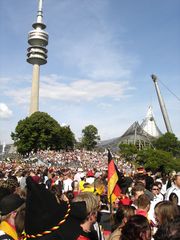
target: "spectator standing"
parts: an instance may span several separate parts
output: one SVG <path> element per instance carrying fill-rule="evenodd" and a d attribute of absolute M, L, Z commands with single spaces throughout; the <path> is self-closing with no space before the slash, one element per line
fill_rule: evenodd
<path fill-rule="evenodd" d="M 148 216 L 148 212 L 150 208 L 150 201 L 147 195 L 145 194 L 143 194 L 139 196 L 137 200 L 137 209 L 135 210 L 135 214 L 137 215 L 141 215 L 147 218 Z"/>
<path fill-rule="evenodd" d="M 165 200 L 169 200 L 169 197 L 171 193 L 175 193 L 177 195 L 178 199 L 178 204 L 180 207 L 180 172 L 179 172 L 175 174 L 174 181 L 173 185 L 169 188 L 168 188 L 166 193 L 165 196 Z"/>
<path fill-rule="evenodd" d="M 86 202 L 87 215 L 88 215 L 81 225 L 82 229 L 83 229 L 82 234 L 85 238 L 83 239 L 92 240 L 103 240 L 103 236 L 98 224 L 96 224 L 97 222 L 97 216 L 99 208 L 99 202 L 98 198 L 94 193 L 90 192 L 82 192 L 76 197 L 75 197 L 73 201 L 75 202 L 79 202 L 84 201 Z M 95 223 L 95 228 L 93 226 Z M 94 229 L 96 228 L 96 230 Z"/>
<path fill-rule="evenodd" d="M 73 190 L 72 186 L 73 180 L 71 179 L 71 175 L 72 174 L 68 173 L 66 174 L 65 174 L 63 182 L 63 192 L 72 191 Z"/>
<path fill-rule="evenodd" d="M 152 225 L 155 226 L 156 224 L 155 225 L 156 221 L 154 215 L 154 209 L 157 203 L 161 202 L 162 200 L 163 202 L 163 196 L 160 191 L 159 184 L 160 184 L 159 182 L 155 182 L 152 187 L 151 192 L 153 193 L 154 199 L 151 201 L 150 208 L 148 215 L 149 219 L 152 221 Z"/>

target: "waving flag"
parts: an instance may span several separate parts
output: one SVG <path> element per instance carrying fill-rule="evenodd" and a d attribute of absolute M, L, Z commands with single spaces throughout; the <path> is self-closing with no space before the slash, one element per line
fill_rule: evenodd
<path fill-rule="evenodd" d="M 117 168 L 112 157 L 110 150 L 108 150 L 108 198 L 111 203 L 115 201 L 117 197 L 119 197 L 121 194 L 121 190 L 117 182 L 118 182 L 118 179 Z"/>

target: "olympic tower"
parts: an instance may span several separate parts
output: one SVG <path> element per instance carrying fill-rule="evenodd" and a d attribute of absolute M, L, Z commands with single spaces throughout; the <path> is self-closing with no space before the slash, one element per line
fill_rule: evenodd
<path fill-rule="evenodd" d="M 33 65 L 32 82 L 31 96 L 30 105 L 30 110 L 29 115 L 33 114 L 35 112 L 39 111 L 39 85 L 40 69 L 40 65 L 46 64 L 47 62 L 47 51 L 46 47 L 48 44 L 48 33 L 44 30 L 46 26 L 43 22 L 43 17 L 42 4 L 43 0 L 38 0 L 37 22 L 32 25 L 33 29 L 33 30 L 28 33 L 28 42 L 30 46 L 27 50 L 27 62 Z"/>

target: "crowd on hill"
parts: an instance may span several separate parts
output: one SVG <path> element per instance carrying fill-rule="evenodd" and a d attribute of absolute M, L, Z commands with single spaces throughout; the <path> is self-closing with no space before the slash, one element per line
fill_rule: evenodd
<path fill-rule="evenodd" d="M 119 184 L 121 192 L 112 203 L 108 197 L 108 162 L 107 153 L 93 151 L 77 150 L 66 152 L 64 151 L 58 152 L 47 150 L 35 153 L 31 153 L 28 158 L 16 161 L 11 159 L 0 163 L 0 214 L 1 218 L 0 229 L 0 239 L 26 239 L 49 240 L 53 239 L 64 240 L 130 240 L 163 240 L 175 240 L 180 239 L 180 172 L 173 172 L 170 176 L 163 173 L 152 173 L 142 168 L 137 169 L 131 164 L 126 162 L 117 155 L 113 155 L 119 172 Z"/>

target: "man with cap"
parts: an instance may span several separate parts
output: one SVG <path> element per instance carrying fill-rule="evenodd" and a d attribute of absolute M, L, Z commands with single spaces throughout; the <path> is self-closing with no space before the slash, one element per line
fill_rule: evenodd
<path fill-rule="evenodd" d="M 20 198 L 21 197 L 17 194 L 12 194 L 5 196 L 0 202 L 0 212 L 1 216 L 0 231 L 0 239 L 13 240 L 11 239 L 17 240 L 19 239 L 18 234 L 17 226 L 17 222 L 19 219 L 19 217 L 16 217 L 19 215 L 20 211 L 24 209 L 24 199 Z M 21 226 L 23 226 L 24 220 L 25 219 L 21 219 Z M 23 229 L 19 230 L 22 231 Z"/>

